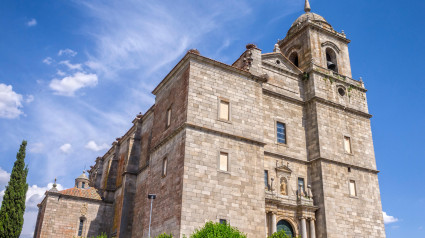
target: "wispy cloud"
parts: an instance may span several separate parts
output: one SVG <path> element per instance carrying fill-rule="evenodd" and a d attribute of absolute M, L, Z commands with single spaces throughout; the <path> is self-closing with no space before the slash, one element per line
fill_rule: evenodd
<path fill-rule="evenodd" d="M 205 34 L 214 30 L 223 24 L 249 12 L 250 6 L 243 1 L 222 2 L 218 3 L 213 2 L 203 3 L 183 2 L 168 4 L 163 2 L 141 1 L 111 2 L 97 1 L 84 1 L 83 5 L 88 9 L 87 13 L 93 16 L 101 25 L 94 31 L 87 32 L 94 38 L 96 46 L 95 52 L 91 53 L 89 59 L 89 64 L 93 69 L 100 70 L 110 76 L 124 70 L 139 70 L 146 75 L 152 74 L 162 67 L 177 59 L 189 48 L 193 47 Z"/>
<path fill-rule="evenodd" d="M 96 151 L 99 151 L 104 150 L 109 148 L 111 146 L 109 146 L 105 143 L 104 143 L 101 145 L 97 145 L 97 143 L 96 142 L 92 140 L 93 141 L 89 141 L 85 147 L 86 148 L 90 150 L 98 152 Z"/>
<path fill-rule="evenodd" d="M 23 96 L 13 91 L 13 89 L 11 85 L 0 84 L 0 118 L 6 118 L 11 119 L 19 117 L 19 115 L 23 114 L 23 111 L 21 111 L 22 106 Z"/>
<path fill-rule="evenodd" d="M 28 27 L 29 26 L 30 27 L 38 25 L 37 24 L 36 18 L 35 20 L 34 18 L 30 20 L 26 23 Z"/>
<path fill-rule="evenodd" d="M 396 218 L 393 216 L 387 215 L 387 213 L 385 212 L 383 212 L 384 223 L 387 224 L 394 223 L 398 221 L 398 218 Z"/>
<path fill-rule="evenodd" d="M 54 60 L 50 57 L 46 57 L 45 60 L 44 58 L 42 62 L 48 65 L 50 65 L 53 61 Z"/>
<path fill-rule="evenodd" d="M 90 74 L 79 72 L 78 72 L 74 74 L 75 75 L 64 77 L 64 78 L 60 80 L 58 79 L 54 79 L 50 82 L 49 86 L 56 94 L 66 96 L 74 96 L 75 92 L 80 89 L 86 87 L 91 87 L 96 86 L 98 82 L 98 78 L 96 74 Z"/>
<path fill-rule="evenodd" d="M 37 143 L 31 143 L 27 146 L 29 147 L 28 151 L 31 153 L 42 153 L 44 150 L 44 144 L 40 142 L 35 142 Z"/>
<path fill-rule="evenodd" d="M 82 70 L 82 65 L 80 64 L 74 64 L 70 63 L 70 61 L 68 60 L 64 60 L 66 61 L 61 61 L 58 63 L 64 65 L 68 67 L 68 69 L 73 70 Z"/>
<path fill-rule="evenodd" d="M 77 55 L 77 52 L 70 49 L 61 49 L 60 51 L 59 49 L 58 56 L 62 56 L 64 55 L 73 57 Z"/>
<path fill-rule="evenodd" d="M 59 149 L 63 152 L 65 153 L 69 153 L 72 147 L 72 145 L 68 143 L 65 143 L 67 144 L 63 144 L 62 147 L 61 145 Z"/>

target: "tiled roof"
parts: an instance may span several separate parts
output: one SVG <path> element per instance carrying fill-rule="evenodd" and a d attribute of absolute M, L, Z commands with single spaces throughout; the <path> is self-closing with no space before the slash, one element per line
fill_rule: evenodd
<path fill-rule="evenodd" d="M 60 194 L 72 196 L 76 197 L 89 198 L 89 199 L 102 200 L 102 199 L 99 193 L 95 188 L 91 187 L 82 189 L 83 188 L 78 188 L 74 187 L 72 188 L 60 191 L 59 192 Z"/>

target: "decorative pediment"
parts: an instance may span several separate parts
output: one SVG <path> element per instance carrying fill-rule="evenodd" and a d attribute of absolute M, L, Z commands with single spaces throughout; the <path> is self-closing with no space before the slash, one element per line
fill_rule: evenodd
<path fill-rule="evenodd" d="M 284 56 L 279 52 L 274 53 L 263 54 L 262 57 L 262 64 L 264 67 L 276 70 L 287 72 L 298 75 L 298 74 L 302 73 L 302 71 L 292 63 L 289 59 Z"/>
<path fill-rule="evenodd" d="M 277 172 L 281 172 L 289 174 L 293 173 L 292 172 L 292 171 L 289 167 L 289 163 L 288 161 L 285 165 L 283 161 L 282 161 L 280 165 L 278 160 L 277 162 L 276 160 L 276 170 Z"/>

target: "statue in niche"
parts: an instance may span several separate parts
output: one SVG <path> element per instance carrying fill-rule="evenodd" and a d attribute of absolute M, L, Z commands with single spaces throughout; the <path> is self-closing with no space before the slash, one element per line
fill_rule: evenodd
<path fill-rule="evenodd" d="M 286 178 L 282 177 L 280 180 L 280 194 L 282 195 L 286 195 L 284 196 L 288 195 L 287 185 L 287 181 Z"/>

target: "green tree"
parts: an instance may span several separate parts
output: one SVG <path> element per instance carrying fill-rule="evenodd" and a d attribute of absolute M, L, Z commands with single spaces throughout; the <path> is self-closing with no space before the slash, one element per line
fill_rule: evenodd
<path fill-rule="evenodd" d="M 23 215 L 24 215 L 25 207 L 26 193 L 28 189 L 28 185 L 26 181 L 27 176 L 28 172 L 28 168 L 25 164 L 25 151 L 27 143 L 24 139 L 21 145 L 18 154 L 17 152 L 16 160 L 13 167 L 9 182 L 4 195 L 0 211 L 0 238 L 18 238 L 22 230 L 24 220 Z"/>
<path fill-rule="evenodd" d="M 241 232 L 236 228 L 230 226 L 230 225 L 218 223 L 208 222 L 204 225 L 204 227 L 195 231 L 190 237 L 191 238 L 246 238 L 246 235 Z"/>

